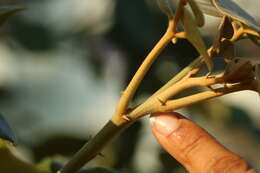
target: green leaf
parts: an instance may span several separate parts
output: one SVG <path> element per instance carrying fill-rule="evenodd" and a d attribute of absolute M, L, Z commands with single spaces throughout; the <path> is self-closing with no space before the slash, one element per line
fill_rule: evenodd
<path fill-rule="evenodd" d="M 0 10 L 0 27 L 7 19 L 7 18 L 16 13 L 20 11 L 24 10 L 24 8 L 20 8 L 8 7 L 1 7 Z"/>
<path fill-rule="evenodd" d="M 215 7 L 211 1 L 212 0 L 196 0 L 196 2 L 201 10 L 202 10 L 202 12 L 211 16 L 220 17 L 224 16 L 215 8 Z"/>
<path fill-rule="evenodd" d="M 3 173 L 47 173 L 45 172 L 41 172 L 39 171 L 32 165 L 23 161 L 15 156 L 13 153 L 13 152 L 15 149 L 9 142 L 4 140 L 0 139 L 0 172 Z"/>
<path fill-rule="evenodd" d="M 226 15 L 232 18 L 233 19 L 238 21 L 249 27 L 254 29 L 258 31 L 260 31 L 260 26 L 256 21 L 248 12 L 243 9 L 236 3 L 232 0 L 212 0 L 213 3 L 216 8 L 224 15 Z"/>
<path fill-rule="evenodd" d="M 213 70 L 213 63 L 208 54 L 206 47 L 199 31 L 196 25 L 196 23 L 193 17 L 189 12 L 189 11 L 184 8 L 184 15 L 182 16 L 182 20 L 183 24 L 187 39 L 197 50 L 203 57 L 206 64 L 210 72 L 211 71 Z"/>
<path fill-rule="evenodd" d="M 234 20 L 238 21 L 246 26 L 255 30 L 260 31 L 260 26 L 256 21 L 247 11 L 242 8 L 233 0 L 196 0 L 197 3 L 201 9 L 204 13 L 212 16 L 221 17 L 226 15 Z"/>
<path fill-rule="evenodd" d="M 205 24 L 205 20 L 204 16 L 197 3 L 193 0 L 188 0 L 190 6 L 192 10 L 196 20 L 197 26 L 201 27 Z"/>
<path fill-rule="evenodd" d="M 174 16 L 173 13 L 172 7 L 170 2 L 168 1 L 170 0 L 156 0 L 157 3 L 162 12 L 166 14 L 169 18 L 172 18 Z"/>
<path fill-rule="evenodd" d="M 2 114 L 0 112 L 0 138 L 7 140 L 13 143 L 17 142 L 16 141 L 16 138 L 12 130 Z"/>

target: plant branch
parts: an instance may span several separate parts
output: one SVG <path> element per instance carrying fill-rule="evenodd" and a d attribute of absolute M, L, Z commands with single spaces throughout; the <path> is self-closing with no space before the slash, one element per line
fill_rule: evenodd
<path fill-rule="evenodd" d="M 86 144 L 76 154 L 58 173 L 74 173 L 76 172 L 89 161 L 98 155 L 103 147 L 125 128 L 136 120 L 147 114 L 159 112 L 171 111 L 185 107 L 195 103 L 242 90 L 255 90 L 256 86 L 254 82 L 250 81 L 245 83 L 241 83 L 235 84 L 210 91 L 207 91 L 174 100 L 168 100 L 172 97 L 183 90 L 196 86 L 208 86 L 219 83 L 224 83 L 226 78 L 222 76 L 217 76 L 216 78 L 204 77 L 191 77 L 192 73 L 197 73 L 205 62 L 201 56 L 194 61 L 149 98 L 142 104 L 132 110 L 128 110 L 129 104 L 137 90 L 142 80 L 158 56 L 173 38 L 178 37 L 182 38 L 187 35 L 184 33 L 176 34 L 176 28 L 177 24 L 183 12 L 184 1 L 180 2 L 175 18 L 169 18 L 169 21 L 167 30 L 163 36 L 144 60 L 127 87 L 122 93 L 114 115 L 110 121 Z M 230 41 L 234 42 L 237 41 L 243 34 L 242 30 L 238 30 Z M 126 116 L 126 119 L 122 118 Z"/>
<path fill-rule="evenodd" d="M 166 32 L 160 40 L 148 55 L 145 59 L 144 61 L 139 68 L 130 82 L 127 88 L 123 91 L 117 107 L 116 110 L 114 122 L 116 123 L 118 118 L 120 118 L 121 115 L 125 114 L 129 104 L 136 91 L 145 75 L 155 60 L 161 52 L 167 45 L 172 39 L 174 36 L 173 28 L 174 28 L 176 24 L 175 24 L 174 20 L 170 19 L 169 22 L 168 28 Z"/>
<path fill-rule="evenodd" d="M 189 75 L 187 75 L 187 78 L 183 78 L 183 79 L 160 94 L 156 96 L 161 100 L 161 101 L 165 103 L 166 101 L 178 93 L 186 89 L 197 86 L 202 86 L 207 87 L 211 85 L 219 83 L 223 83 L 224 81 L 222 77 L 216 77 L 212 78 L 206 77 L 207 76 L 192 78 L 194 77 L 189 77 Z"/>
<path fill-rule="evenodd" d="M 185 76 L 192 70 L 196 68 L 199 68 L 197 67 L 201 65 L 199 64 L 205 63 L 203 62 L 203 58 L 204 57 L 200 56 L 199 57 L 195 59 L 195 60 L 182 70 L 169 81 L 162 87 L 154 93 L 151 97 L 153 97 L 159 94 L 176 83 L 179 81 Z"/>
<path fill-rule="evenodd" d="M 107 123 L 97 134 L 76 153 L 73 157 L 58 173 L 74 173 L 78 171 L 81 167 L 98 155 L 103 147 L 114 137 L 122 131 L 122 129 L 126 127 L 131 122 L 127 122 L 118 126 L 111 121 L 108 121 Z"/>
<path fill-rule="evenodd" d="M 208 91 L 207 91 L 189 96 L 182 98 L 174 100 L 167 101 L 165 104 L 166 105 L 157 105 L 159 106 L 155 108 L 155 111 L 162 112 L 172 111 L 186 107 L 195 103 L 196 103 L 207 100 L 217 97 L 244 90 L 255 90 L 256 86 L 255 83 L 247 84 L 249 83 L 242 83 L 244 84 L 239 84 L 233 85 L 227 88 L 228 87 L 224 87 L 219 89 Z"/>
<path fill-rule="evenodd" d="M 157 112 L 173 111 L 193 104 L 202 101 L 221 96 L 231 93 L 244 90 L 257 90 L 257 83 L 251 80 L 249 81 L 229 86 L 225 86 L 221 88 L 209 91 L 207 91 L 177 99 L 175 100 L 171 100 L 167 101 L 163 104 L 162 104 L 156 99 L 152 99 L 147 102 L 144 103 L 129 113 L 128 116 L 134 119 L 138 119 L 145 115 Z M 206 83 L 211 83 L 210 81 Z"/>
<path fill-rule="evenodd" d="M 218 83 L 224 83 L 224 82 L 226 78 L 222 77 L 222 75 L 216 76 L 215 78 L 205 77 L 206 76 L 200 77 L 190 77 L 189 72 L 185 77 L 173 85 L 164 90 L 156 95 L 153 96 L 148 99 L 142 104 L 130 112 L 127 116 L 132 119 L 136 119 L 147 114 L 149 114 L 159 105 L 165 105 L 165 104 L 168 100 L 169 99 L 178 93 L 186 89 L 197 86 L 203 86 L 207 87 Z"/>

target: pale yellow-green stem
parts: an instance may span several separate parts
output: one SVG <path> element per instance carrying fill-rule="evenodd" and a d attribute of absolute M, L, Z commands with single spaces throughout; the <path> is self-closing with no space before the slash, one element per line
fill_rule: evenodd
<path fill-rule="evenodd" d="M 171 100 L 165 103 L 165 105 L 157 105 L 159 106 L 154 108 L 154 109 L 159 112 L 166 112 L 176 110 L 181 108 L 186 107 L 199 102 L 211 99 L 217 97 L 221 96 L 235 92 L 246 90 L 256 90 L 256 86 L 255 83 L 247 84 L 249 83 L 242 83 L 244 84 L 239 84 L 232 86 L 228 88 L 223 88 L 217 89 L 213 91 L 207 91 L 189 96 L 182 98 L 174 100 Z"/>
<path fill-rule="evenodd" d="M 90 142 L 85 145 L 58 173 L 74 173 L 78 171 L 83 165 L 98 155 L 102 148 L 114 137 L 120 133 L 124 129 L 129 125 L 135 121 L 125 121 L 126 122 L 121 121 L 121 124 L 117 125 L 110 121 L 109 121 Z M 133 111 L 128 114 L 129 117 L 134 117 L 135 120 L 149 113 L 161 112 L 168 111 L 173 111 L 190 105 L 202 101 L 217 97 L 234 92 L 245 90 L 256 90 L 256 84 L 252 82 L 250 83 L 243 83 L 230 86 L 215 90 L 216 91 L 207 91 L 197 94 L 178 99 L 166 102 L 165 105 L 157 104 L 153 106 L 150 112 L 144 112 L 142 113 Z"/>
<path fill-rule="evenodd" d="M 127 110 L 130 102 L 141 82 L 147 72 L 150 68 L 153 63 L 161 52 L 168 44 L 172 39 L 174 36 L 173 28 L 175 27 L 175 21 L 171 19 L 169 22 L 168 28 L 166 32 L 160 40 L 148 55 L 143 62 L 137 71 L 134 76 L 125 90 L 126 91 L 123 91 L 114 115 L 112 121 L 116 124 L 120 118 L 121 120 L 121 116 L 126 113 Z"/>
<path fill-rule="evenodd" d="M 186 34 L 184 32 L 179 34 L 176 33 L 176 26 L 183 12 L 181 7 L 184 4 L 179 4 L 180 6 L 177 11 L 175 19 L 170 18 L 167 31 L 145 59 L 125 90 L 122 94 L 116 109 L 115 113 L 110 121 L 85 145 L 76 154 L 58 173 L 76 173 L 85 164 L 99 154 L 103 147 L 131 123 L 145 115 L 156 112 L 173 111 L 190 105 L 202 101 L 227 94 L 238 91 L 251 89 L 254 90 L 256 86 L 251 83 L 246 83 L 236 84 L 229 87 L 225 87 L 212 91 L 207 91 L 182 98 L 174 100 L 169 100 L 172 96 L 185 89 L 195 86 L 207 86 L 212 84 L 219 83 L 218 78 L 214 79 L 206 78 L 190 78 L 184 79 L 193 69 L 198 68 L 203 62 L 204 64 L 202 57 L 197 58 L 196 60 L 183 70 L 142 104 L 132 110 L 128 110 L 130 102 L 145 75 L 161 52 L 174 37 L 185 38 Z M 240 38 L 242 31 L 239 31 L 232 39 L 233 42 Z M 124 116 L 130 119 L 123 119 Z"/>
<path fill-rule="evenodd" d="M 157 95 L 165 90 L 176 83 L 189 73 L 189 72 L 195 68 L 196 68 L 203 62 L 203 58 L 204 57 L 200 56 L 191 63 L 186 67 L 182 70 L 175 76 L 162 87 L 153 94 L 152 97 L 156 95 Z"/>

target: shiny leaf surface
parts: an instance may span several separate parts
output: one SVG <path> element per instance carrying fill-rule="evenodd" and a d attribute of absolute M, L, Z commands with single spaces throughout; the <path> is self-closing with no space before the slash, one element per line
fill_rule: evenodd
<path fill-rule="evenodd" d="M 213 0 L 213 3 L 218 10 L 221 11 L 222 14 L 229 16 L 234 19 L 241 22 L 242 23 L 250 27 L 255 29 L 256 30 L 260 31 L 260 26 L 256 21 L 248 12 L 243 9 L 236 3 L 232 0 Z"/>
<path fill-rule="evenodd" d="M 258 31 L 260 31 L 260 26 L 256 21 L 247 11 L 242 8 L 233 0 L 196 0 L 197 3 L 201 9 L 204 13 L 213 16 L 220 17 L 225 15 L 230 17 L 235 20 L 240 22 L 249 27 L 254 29 Z"/>

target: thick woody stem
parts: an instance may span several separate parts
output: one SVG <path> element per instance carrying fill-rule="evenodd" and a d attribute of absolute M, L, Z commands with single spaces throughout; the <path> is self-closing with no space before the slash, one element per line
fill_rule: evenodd
<path fill-rule="evenodd" d="M 115 124 L 111 121 L 108 121 L 106 125 L 98 132 L 94 138 L 93 138 L 80 149 L 74 156 L 58 173 L 74 173 L 76 172 L 89 161 L 91 160 L 98 155 L 103 147 L 113 138 L 123 130 L 130 122 L 128 122 L 119 126 Z"/>

